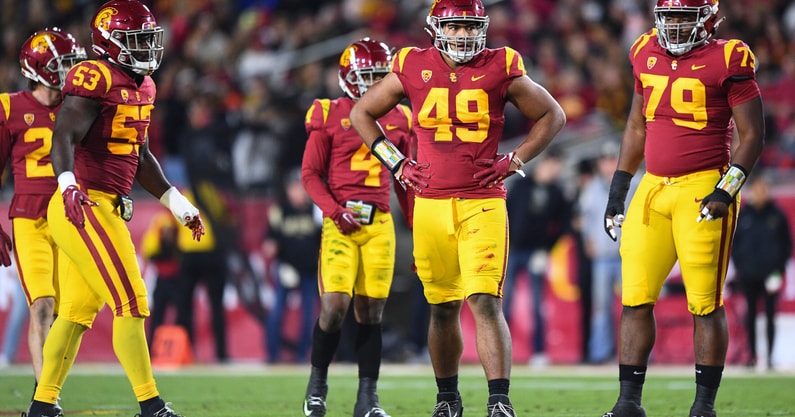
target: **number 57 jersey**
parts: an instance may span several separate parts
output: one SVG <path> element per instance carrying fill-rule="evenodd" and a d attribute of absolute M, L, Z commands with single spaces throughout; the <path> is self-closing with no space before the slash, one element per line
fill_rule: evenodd
<path fill-rule="evenodd" d="M 104 60 L 91 60 L 78 63 L 69 72 L 62 92 L 64 97 L 71 95 L 92 99 L 101 104 L 100 112 L 87 134 L 75 148 L 75 173 L 79 184 L 83 187 L 117 194 L 128 195 L 132 187 L 139 161 L 139 150 L 147 140 L 150 117 L 154 104 L 156 89 L 151 77 L 147 76 L 134 78 L 128 73 Z"/>
<path fill-rule="evenodd" d="M 632 64 L 636 93 L 644 96 L 643 112 L 646 126 L 645 158 L 648 172 L 658 176 L 675 177 L 695 172 L 726 167 L 730 162 L 730 151 L 734 125 L 732 121 L 732 107 L 753 99 L 760 94 L 755 78 L 755 58 L 749 47 L 743 41 L 715 39 L 680 56 L 669 55 L 658 43 L 655 28 L 638 38 L 630 49 L 629 58 Z"/>

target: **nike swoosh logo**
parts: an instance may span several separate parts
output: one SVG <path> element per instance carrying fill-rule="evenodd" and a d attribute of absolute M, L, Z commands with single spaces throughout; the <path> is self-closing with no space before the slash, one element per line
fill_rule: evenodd
<path fill-rule="evenodd" d="M 703 198 L 694 198 L 694 202 L 697 203 L 701 203 L 703 200 Z"/>
<path fill-rule="evenodd" d="M 393 130 L 398 128 L 399 126 L 391 124 L 387 124 L 386 126 L 386 130 Z"/>
<path fill-rule="evenodd" d="M 641 375 L 645 374 L 645 372 L 633 371 L 633 374 L 636 375 Z"/>
<path fill-rule="evenodd" d="M 471 81 L 475 82 L 485 77 L 485 75 L 481 75 L 479 76 L 473 76 L 471 77 Z"/>
<path fill-rule="evenodd" d="M 482 208 L 482 212 L 486 212 L 494 210 L 494 208 Z"/>
<path fill-rule="evenodd" d="M 308 405 L 306 401 L 305 400 L 303 408 L 305 416 L 310 416 L 312 412 L 307 406 Z"/>
<path fill-rule="evenodd" d="M 698 70 L 704 68 L 705 68 L 706 65 L 695 65 L 694 63 L 691 67 L 691 70 Z"/>

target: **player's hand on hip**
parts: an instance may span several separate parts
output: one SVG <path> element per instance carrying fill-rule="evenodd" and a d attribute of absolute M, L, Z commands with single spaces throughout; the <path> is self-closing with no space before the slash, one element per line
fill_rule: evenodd
<path fill-rule="evenodd" d="M 338 229 L 343 235 L 348 235 L 360 230 L 362 226 L 359 222 L 355 213 L 351 209 L 341 207 L 331 215 L 331 218 Z"/>
<path fill-rule="evenodd" d="M 11 265 L 11 258 L 10 252 L 12 249 L 12 241 L 9 235 L 3 230 L 2 226 L 0 226 L 0 264 L 7 267 Z"/>
<path fill-rule="evenodd" d="M 421 164 L 414 160 L 408 160 L 408 159 L 403 162 L 401 166 L 395 174 L 395 177 L 400 184 L 406 189 L 411 188 L 418 194 L 422 194 L 424 188 L 429 187 L 430 174 L 426 171 L 430 167 L 430 163 L 423 163 Z"/>
<path fill-rule="evenodd" d="M 721 218 L 727 215 L 728 211 L 728 206 L 732 203 L 733 199 L 729 193 L 721 189 L 716 188 L 708 195 L 702 199 L 699 209 L 699 213 L 696 220 L 698 222 L 705 220 L 709 221 Z"/>
<path fill-rule="evenodd" d="M 85 215 L 83 210 L 83 206 L 97 206 L 98 204 L 89 198 L 87 194 L 81 190 L 75 185 L 69 185 L 62 193 L 66 217 L 72 224 L 79 228 L 83 228 L 85 221 Z"/>
<path fill-rule="evenodd" d="M 475 165 L 482 168 L 474 174 L 474 178 L 479 181 L 479 186 L 490 188 L 517 172 L 517 168 L 511 169 L 515 152 L 507 154 L 497 154 L 495 158 L 491 159 L 478 159 L 474 161 Z"/>

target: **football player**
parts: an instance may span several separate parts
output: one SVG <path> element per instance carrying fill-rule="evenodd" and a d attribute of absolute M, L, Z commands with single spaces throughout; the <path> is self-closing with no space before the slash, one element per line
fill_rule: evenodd
<path fill-rule="evenodd" d="M 304 404 L 304 415 L 316 417 L 326 415 L 327 375 L 329 366 L 339 345 L 341 326 L 352 301 L 356 324 L 355 346 L 359 370 L 359 386 L 353 417 L 388 417 L 379 404 L 376 386 L 379 374 L 382 348 L 382 316 L 392 282 L 395 258 L 395 230 L 389 202 L 392 176 L 370 152 L 351 125 L 349 114 L 356 101 L 360 99 L 390 71 L 392 53 L 386 44 L 366 37 L 346 47 L 339 60 L 339 83 L 346 96 L 332 100 L 316 99 L 307 112 L 305 121 L 308 138 L 302 162 L 302 183 L 313 201 L 323 212 L 322 238 L 319 265 L 320 315 L 314 327 L 311 357 L 311 371 Z M 379 120 L 380 126 L 394 137 L 396 147 L 408 153 L 412 138 L 412 115 L 408 107 L 394 103 Z M 401 200 L 408 198 L 399 185 L 396 189 Z"/>
<path fill-rule="evenodd" d="M 21 72 L 28 80 L 29 91 L 0 94 L 0 172 L 9 159 L 14 180 L 14 195 L 8 212 L 13 225 L 13 244 L 18 275 L 29 306 L 30 316 L 28 332 L 28 345 L 36 382 L 41 377 L 43 345 L 58 310 L 57 248 L 52 238 L 46 215 L 48 201 L 57 186 L 49 154 L 52 144 L 52 132 L 57 112 L 61 105 L 61 91 L 67 71 L 76 63 L 87 58 L 85 51 L 72 35 L 57 28 L 49 28 L 34 33 L 23 44 L 19 55 Z M 11 265 L 10 252 L 12 242 L 0 226 L 0 264 L 7 266 Z"/>
<path fill-rule="evenodd" d="M 391 72 L 353 107 L 350 118 L 367 146 L 401 183 L 415 191 L 413 239 L 416 268 L 430 306 L 429 350 L 438 389 L 434 417 L 460 417 L 463 407 L 458 388 L 458 374 L 463 345 L 459 315 L 465 301 L 475 318 L 477 351 L 488 382 L 489 395 L 487 410 L 489 416 L 515 416 L 509 396 L 511 361 L 511 336 L 502 311 L 502 301 L 508 239 L 504 179 L 520 170 L 523 164 L 542 152 L 565 123 L 565 113 L 546 90 L 527 76 L 521 55 L 509 47 L 486 49 L 486 35 L 489 19 L 480 0 L 436 0 L 431 6 L 426 25 L 434 47 L 425 49 L 405 48 L 397 52 Z M 417 157 L 406 156 L 391 142 L 392 132 L 380 128 L 376 120 L 404 98 L 408 98 L 412 106 L 417 139 Z M 535 124 L 513 152 L 498 154 L 508 101 Z"/>
<path fill-rule="evenodd" d="M 104 304 L 108 304 L 113 314 L 113 347 L 140 405 L 140 417 L 178 417 L 160 397 L 153 376 L 144 328 L 144 320 L 149 314 L 146 289 L 135 254 L 135 248 L 125 223 L 133 217 L 133 202 L 129 196 L 134 180 L 168 207 L 180 223 L 193 230 L 193 237 L 198 240 L 204 232 L 198 210 L 164 177 L 158 162 L 149 150 L 147 131 L 155 98 L 155 86 L 150 76 L 159 66 L 163 53 L 163 31 L 148 8 L 136 0 L 114 0 L 101 5 L 91 20 L 92 48 L 101 58 L 79 62 L 68 72 L 63 90 L 64 100 L 54 127 L 51 161 L 59 186 L 50 199 L 47 213 L 53 238 L 60 251 L 59 263 L 61 296 L 59 312 L 45 343 L 42 375 L 28 412 L 29 417 L 51 417 L 57 415 L 54 405 L 78 351 L 82 337 Z"/>
<path fill-rule="evenodd" d="M 653 309 L 665 280 L 677 260 L 681 267 L 689 312 L 693 315 L 696 394 L 688 417 L 715 417 L 714 405 L 725 362 L 728 341 L 727 320 L 723 305 L 723 290 L 739 207 L 740 189 L 757 161 L 763 146 L 764 130 L 762 99 L 755 77 L 755 57 L 746 43 L 735 39 L 728 40 L 712 38 L 720 22 L 718 0 L 658 0 L 654 9 L 655 28 L 640 36 L 631 47 L 629 54 L 635 81 L 635 91 L 605 212 L 605 231 L 615 240 L 615 227 L 624 227 L 620 247 L 622 261 L 622 310 L 619 341 L 619 396 L 613 408 L 603 417 L 641 417 L 646 415 L 640 401 L 649 357 L 654 344 L 656 329 Z M 625 200 L 630 181 L 645 157 L 646 171 L 625 213 Z M 732 147 L 733 135 L 738 142 Z"/>

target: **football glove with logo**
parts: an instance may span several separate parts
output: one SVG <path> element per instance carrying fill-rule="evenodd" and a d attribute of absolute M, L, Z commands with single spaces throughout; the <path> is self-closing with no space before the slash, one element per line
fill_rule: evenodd
<path fill-rule="evenodd" d="M 330 216 L 337 228 L 344 235 L 348 235 L 360 230 L 362 226 L 358 221 L 354 212 L 347 208 L 340 207 Z"/>
<path fill-rule="evenodd" d="M 395 174 L 396 179 L 401 185 L 405 189 L 409 188 L 413 189 L 416 194 L 422 194 L 422 189 L 429 187 L 428 180 L 430 179 L 430 175 L 425 171 L 431 166 L 427 163 L 420 164 L 416 161 L 406 159 L 399 170 Z"/>
<path fill-rule="evenodd" d="M 474 174 L 474 178 L 480 180 L 479 185 L 482 187 L 487 187 L 491 188 L 499 182 L 516 173 L 519 172 L 519 166 L 511 170 L 512 163 L 515 164 L 516 155 L 515 151 L 507 154 L 497 154 L 494 159 L 481 159 L 475 160 L 475 165 L 484 168 Z"/>
<path fill-rule="evenodd" d="M 68 185 L 62 194 L 66 216 L 70 222 L 80 229 L 84 227 L 85 218 L 83 208 L 84 205 L 93 206 L 97 206 L 97 203 L 89 199 L 88 195 L 77 187 L 77 185 Z"/>

